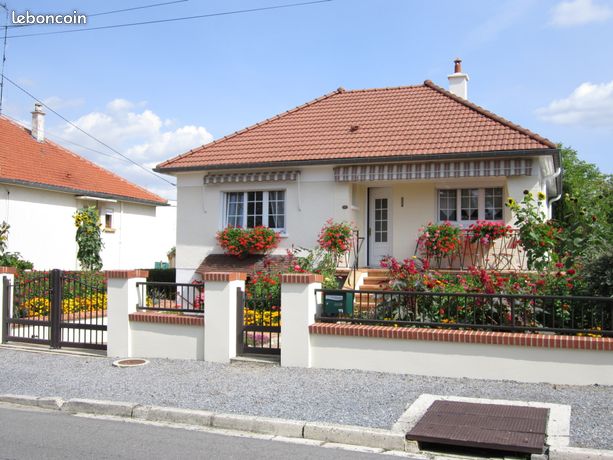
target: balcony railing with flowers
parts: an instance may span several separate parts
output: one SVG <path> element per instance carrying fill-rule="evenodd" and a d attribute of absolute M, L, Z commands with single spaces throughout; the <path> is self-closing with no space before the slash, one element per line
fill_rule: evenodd
<path fill-rule="evenodd" d="M 433 224 L 429 224 L 423 228 L 416 244 L 415 254 L 427 262 L 430 268 L 437 269 L 464 270 L 474 267 L 490 270 L 527 270 L 526 254 L 521 245 L 517 229 L 498 222 L 480 221 L 467 228 L 460 228 L 448 222 Z"/>

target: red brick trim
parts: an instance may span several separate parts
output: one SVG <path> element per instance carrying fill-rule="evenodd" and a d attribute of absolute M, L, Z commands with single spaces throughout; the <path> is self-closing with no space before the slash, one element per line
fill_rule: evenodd
<path fill-rule="evenodd" d="M 17 274 L 17 270 L 15 267 L 11 267 L 1 266 L 0 269 L 0 274 L 11 274 L 15 275 Z"/>
<path fill-rule="evenodd" d="M 106 278 L 109 279 L 111 278 L 116 279 L 145 278 L 147 278 L 149 273 L 148 270 L 137 269 L 135 270 L 111 270 L 105 271 Z"/>
<path fill-rule="evenodd" d="M 245 281 L 247 277 L 247 273 L 237 272 L 207 272 L 203 274 L 204 281 L 215 282 L 227 282 L 240 280 L 241 281 Z"/>
<path fill-rule="evenodd" d="M 320 334 L 350 336 L 429 341 L 518 346 L 569 349 L 574 349 L 608 351 L 613 351 L 613 338 L 603 337 L 570 336 L 537 334 L 479 331 L 409 328 L 382 326 L 360 325 L 325 323 L 316 323 L 308 327 L 311 334 Z"/>
<path fill-rule="evenodd" d="M 141 312 L 132 313 L 128 316 L 130 321 L 151 323 L 180 325 L 199 326 L 204 326 L 204 318 L 200 317 L 183 315 L 165 314 L 153 312 L 145 313 Z"/>
<path fill-rule="evenodd" d="M 291 284 L 309 284 L 317 282 L 323 282 L 323 276 L 319 274 L 299 273 L 288 273 L 286 274 L 282 274 L 282 284 L 288 283 Z"/>

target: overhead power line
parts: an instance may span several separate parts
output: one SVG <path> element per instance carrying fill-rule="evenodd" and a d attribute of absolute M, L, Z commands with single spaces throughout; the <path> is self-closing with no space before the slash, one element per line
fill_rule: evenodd
<path fill-rule="evenodd" d="M 122 9 L 96 13 L 91 14 L 87 14 L 88 18 L 92 17 L 112 14 L 131 11 L 151 8 L 156 7 L 188 2 L 190 0 L 175 0 L 173 1 L 165 2 L 146 5 Z M 14 24 L 7 27 L 12 28 L 17 28 L 26 27 L 34 25 L 41 25 L 39 24 Z"/>
<path fill-rule="evenodd" d="M 43 32 L 15 35 L 11 35 L 6 38 L 19 38 L 35 36 L 50 35 L 84 32 L 91 31 L 129 27 L 181 21 L 192 20 L 220 16 L 249 13 L 263 11 L 297 7 L 330 2 L 334 0 L 315 0 L 313 1 L 272 6 L 222 12 L 182 17 L 146 21 L 111 25 L 86 28 L 72 29 L 57 31 Z"/>
<path fill-rule="evenodd" d="M 56 139 L 61 142 L 70 144 L 80 148 L 86 150 L 117 160 L 125 162 L 130 162 L 122 157 L 117 157 L 116 155 L 89 147 L 75 142 L 71 140 L 65 138 L 56 133 L 45 128 L 45 137 L 50 137 Z M 18 124 L 22 124 L 22 121 L 19 120 L 5 114 L 2 116 Z"/>
<path fill-rule="evenodd" d="M 4 79 L 33 99 L 38 102 L 50 111 L 83 134 L 125 159 L 131 163 L 155 177 L 175 187 L 175 184 L 142 165 L 136 162 L 124 154 L 110 146 L 106 143 L 84 130 L 50 107 L 28 91 L 13 81 L 7 76 L 3 75 Z"/>
<path fill-rule="evenodd" d="M 177 0 L 173 1 L 159 3 L 140 6 L 122 9 L 103 12 L 91 14 L 87 14 L 88 18 L 91 17 L 105 15 L 137 10 L 144 9 L 173 4 L 180 3 L 184 3 L 190 0 Z"/>

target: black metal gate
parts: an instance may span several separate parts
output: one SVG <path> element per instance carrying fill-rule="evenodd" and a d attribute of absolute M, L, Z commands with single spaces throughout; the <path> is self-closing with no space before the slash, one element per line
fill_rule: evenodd
<path fill-rule="evenodd" d="M 276 355 L 280 354 L 281 311 L 280 298 L 268 299 L 246 298 L 245 294 L 239 287 L 237 290 L 237 353 L 242 354 L 251 354 L 249 353 Z"/>
<path fill-rule="evenodd" d="M 68 347 L 106 349 L 107 307 L 106 281 L 102 273 L 80 272 L 67 272 L 59 270 L 26 272 L 16 277 L 12 285 L 5 277 L 2 334 L 2 342 L 12 341 L 44 344 L 54 348 Z"/>

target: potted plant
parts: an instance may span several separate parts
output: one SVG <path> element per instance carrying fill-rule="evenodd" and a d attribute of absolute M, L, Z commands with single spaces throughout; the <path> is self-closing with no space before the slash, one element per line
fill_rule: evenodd
<path fill-rule="evenodd" d="M 245 229 L 238 227 L 229 226 L 218 232 L 216 236 L 218 242 L 226 254 L 228 254 L 243 258 L 250 254 L 265 254 L 273 250 L 279 245 L 280 234 L 269 228 L 261 226 L 249 229 Z"/>
<path fill-rule="evenodd" d="M 433 258 L 437 259 L 440 263 L 441 259 L 446 259 L 451 266 L 453 257 L 458 254 L 461 248 L 461 228 L 446 221 L 441 223 L 429 223 L 421 229 L 421 233 L 418 239 L 418 247 L 421 253 L 426 260 Z"/>
<path fill-rule="evenodd" d="M 469 226 L 467 236 L 470 242 L 474 244 L 480 244 L 487 247 L 493 244 L 497 239 L 509 236 L 512 230 L 510 226 L 504 224 L 504 222 L 496 221 L 477 221 L 477 222 Z"/>

